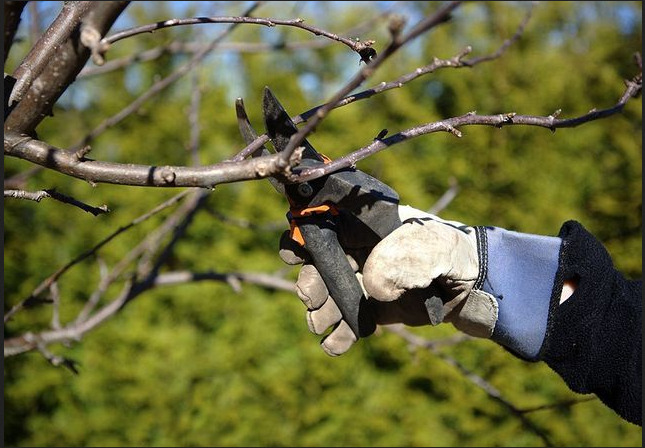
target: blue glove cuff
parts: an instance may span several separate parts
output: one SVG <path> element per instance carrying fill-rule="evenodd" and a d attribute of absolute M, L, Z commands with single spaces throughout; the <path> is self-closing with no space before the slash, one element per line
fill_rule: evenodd
<path fill-rule="evenodd" d="M 526 360 L 535 361 L 543 344 L 546 331 L 551 296 L 554 286 L 555 277 L 559 264 L 559 250 L 562 242 L 561 238 L 518 233 L 495 227 L 476 227 L 480 267 L 480 275 L 475 287 L 491 294 L 498 300 L 499 314 L 491 339 L 507 348 L 517 356 Z"/>

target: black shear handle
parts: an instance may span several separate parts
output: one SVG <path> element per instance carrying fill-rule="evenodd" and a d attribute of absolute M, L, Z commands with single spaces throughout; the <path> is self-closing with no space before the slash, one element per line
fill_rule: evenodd
<path fill-rule="evenodd" d="M 338 306 L 344 319 L 358 338 L 372 334 L 375 329 L 375 321 L 371 310 L 364 295 L 358 280 L 338 240 L 335 230 L 305 218 L 298 225 L 305 243 L 305 248 L 311 256 L 314 264 L 326 285 L 330 295 Z"/>

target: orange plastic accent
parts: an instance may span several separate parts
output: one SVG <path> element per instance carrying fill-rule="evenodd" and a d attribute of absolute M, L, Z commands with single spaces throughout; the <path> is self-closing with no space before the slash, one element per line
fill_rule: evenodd
<path fill-rule="evenodd" d="M 322 204 L 322 205 L 300 209 L 291 208 L 290 211 L 293 218 L 299 218 L 328 212 L 334 215 L 338 215 L 338 211 L 333 204 Z M 290 237 L 304 248 L 305 242 L 299 227 L 298 226 L 296 219 L 290 219 Z"/>
<path fill-rule="evenodd" d="M 291 220 L 290 225 L 290 237 L 300 245 L 304 247 L 305 244 L 304 239 L 300 230 L 300 229 L 296 223 L 295 220 Z"/>

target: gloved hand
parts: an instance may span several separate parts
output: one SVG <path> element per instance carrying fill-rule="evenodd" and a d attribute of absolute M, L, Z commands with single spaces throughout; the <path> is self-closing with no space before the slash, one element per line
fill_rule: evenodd
<path fill-rule="evenodd" d="M 498 304 L 493 296 L 479 289 L 482 280 L 478 256 L 476 229 L 457 222 L 446 221 L 411 207 L 399 206 L 399 214 L 403 224 L 372 248 L 347 254 L 374 312 L 376 324 L 401 323 L 412 326 L 451 322 L 459 329 L 476 337 L 491 337 L 497 318 Z M 314 334 L 324 334 L 331 326 L 335 327 L 321 342 L 322 349 L 333 357 L 346 352 L 356 340 L 354 333 L 343 320 L 340 312 L 314 265 L 309 260 L 305 250 L 296 243 L 285 232 L 280 245 L 280 256 L 287 264 L 302 264 L 296 285 L 298 295 L 307 308 L 307 324 Z"/>

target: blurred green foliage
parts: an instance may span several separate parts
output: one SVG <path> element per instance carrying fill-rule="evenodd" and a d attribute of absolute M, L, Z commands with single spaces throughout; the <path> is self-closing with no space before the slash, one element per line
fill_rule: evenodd
<path fill-rule="evenodd" d="M 5 359 L 5 445 L 24 446 L 530 446 L 545 444 L 535 431 L 441 356 L 450 356 L 498 389 L 504 399 L 521 409 L 579 400 L 546 365 L 521 362 L 490 341 L 472 340 L 433 351 L 410 348 L 401 337 L 385 331 L 362 341 L 343 357 L 328 358 L 305 327 L 304 308 L 295 295 L 244 284 L 240 293 L 217 281 L 158 287 L 137 298 L 111 320 L 70 346 L 52 346 L 51 351 L 78 360 L 80 375 L 50 365 L 38 352 Z M 395 187 L 403 202 L 427 210 L 456 180 L 460 192 L 441 216 L 472 224 L 493 225 L 524 232 L 555 235 L 566 219 L 577 219 L 606 244 L 618 268 L 631 278 L 642 276 L 642 102 L 631 100 L 622 114 L 558 132 L 528 127 L 464 127 L 462 138 L 436 133 L 398 145 L 360 162 L 359 167 Z M 614 105 L 624 90 L 623 81 L 637 72 L 631 55 L 642 48 L 641 2 L 539 2 L 523 36 L 501 58 L 466 69 L 443 69 L 393 90 L 335 111 L 309 140 L 332 159 L 367 144 L 385 127 L 390 133 L 473 110 L 483 114 L 513 112 L 545 116 L 560 108 L 565 118 Z M 29 294 L 46 276 L 117 229 L 178 192 L 169 190 L 102 185 L 95 187 L 50 171 L 42 171 L 29 180 L 28 190 L 54 187 L 92 205 L 107 204 L 113 212 L 97 218 L 60 203 L 5 200 L 5 312 Z M 261 89 L 268 84 L 293 115 L 323 102 L 359 68 L 357 56 L 339 43 L 321 49 L 254 53 L 216 52 L 197 70 L 202 91 L 200 153 L 201 164 L 217 163 L 244 147 L 235 122 L 233 99 L 242 95 L 253 123 L 259 128 Z M 286 202 L 264 181 L 217 186 L 177 246 L 167 270 L 276 272 L 286 269 L 277 256 L 277 242 L 285 223 Z M 190 75 L 145 104 L 139 112 L 101 135 L 93 144 L 93 159 L 152 164 L 190 164 L 188 115 L 191 86 Z M 77 82 L 38 130 L 40 138 L 62 147 L 72 146 L 101 121 L 122 109 L 153 83 L 188 59 L 185 55 L 169 56 Z M 476 2 L 463 5 L 450 22 L 425 35 L 378 70 L 366 85 L 392 80 L 438 58 L 450 58 L 471 44 L 474 57 L 494 52 L 516 30 L 530 2 Z M 558 446 L 641 446 L 642 428 L 624 422 L 596 399 L 524 414 Z M 340 33 L 376 14 L 391 2 L 269 2 L 257 11 L 258 17 L 305 18 L 310 25 Z M 236 15 L 243 7 L 236 2 L 133 2 L 114 30 L 133 24 L 198 14 Z M 73 268 L 60 282 L 62 323 L 73 320 L 101 278 L 95 257 Z M 175 40 L 208 42 L 222 26 L 202 25 L 165 30 L 119 42 L 107 55 L 113 59 Z M 100 251 L 100 259 L 111 267 L 169 214 L 169 210 L 120 236 Z M 299 29 L 239 26 L 228 40 L 279 43 L 315 38 Z M 52 309 L 41 306 L 18 313 L 5 329 L 4 338 L 48 327 Z M 376 50 L 383 48 L 389 38 L 385 21 L 373 23 L 360 38 L 377 40 Z M 410 21 L 437 8 L 436 2 L 407 2 L 398 5 L 412 13 Z M 413 329 L 428 339 L 448 338 L 457 332 L 449 326 Z M 30 167 L 24 161 L 5 159 L 5 178 Z M 8 67 L 27 51 L 27 41 L 13 50 Z M 252 228 L 238 226 L 217 216 L 254 223 Z"/>

